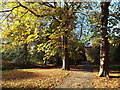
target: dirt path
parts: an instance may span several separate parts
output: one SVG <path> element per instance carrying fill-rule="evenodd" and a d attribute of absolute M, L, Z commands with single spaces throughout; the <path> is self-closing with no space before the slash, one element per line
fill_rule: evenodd
<path fill-rule="evenodd" d="M 63 80 L 63 83 L 55 87 L 58 88 L 94 88 L 91 84 L 91 82 L 93 78 L 92 68 L 91 68 L 90 64 L 84 64 L 84 66 L 79 69 L 82 69 L 84 71 L 72 71 L 72 72 L 68 77 Z"/>

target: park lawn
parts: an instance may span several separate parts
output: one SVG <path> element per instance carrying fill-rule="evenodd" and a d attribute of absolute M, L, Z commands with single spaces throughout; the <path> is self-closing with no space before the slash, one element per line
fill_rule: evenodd
<path fill-rule="evenodd" d="M 2 87 L 5 88 L 53 88 L 57 85 L 63 82 L 63 79 L 71 73 L 71 71 L 66 71 L 59 69 L 17 69 L 15 70 L 3 71 L 2 74 Z"/>
<path fill-rule="evenodd" d="M 120 71 L 111 71 L 109 75 L 110 75 L 110 78 L 104 77 L 98 77 L 98 72 L 94 72 L 94 76 L 95 76 L 92 82 L 93 86 L 96 88 L 120 88 L 120 83 L 119 85 L 120 81 Z"/>

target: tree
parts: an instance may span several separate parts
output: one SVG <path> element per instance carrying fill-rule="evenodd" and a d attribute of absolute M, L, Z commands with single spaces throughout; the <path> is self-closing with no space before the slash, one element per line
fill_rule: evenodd
<path fill-rule="evenodd" d="M 94 10 L 92 10 L 89 16 L 89 19 L 88 20 L 91 25 L 92 23 L 92 31 L 90 31 L 94 33 L 91 35 L 91 39 L 90 37 L 93 46 L 101 46 L 100 51 L 101 53 L 100 58 L 101 56 L 100 63 L 100 69 L 99 76 L 110 76 L 105 74 L 108 72 L 109 73 L 108 67 L 109 57 L 109 42 L 112 42 L 110 41 L 116 37 L 116 36 L 114 32 L 117 32 L 117 30 L 115 31 L 114 29 L 116 24 L 118 23 L 119 19 L 119 3 L 115 2 L 117 3 L 111 3 L 111 4 L 110 6 L 110 2 L 102 2 L 101 5 L 101 9 L 102 11 L 99 10 L 100 5 L 98 2 L 98 4 L 95 8 L 94 6 Z M 109 10 L 108 11 L 108 6 L 111 9 Z M 102 43 L 101 45 L 99 44 Z M 100 29 L 101 27 L 101 31 Z M 104 67 L 104 71 L 103 69 Z M 105 69 L 106 67 L 106 71 Z"/>
<path fill-rule="evenodd" d="M 19 8 L 23 8 L 25 10 L 19 13 L 20 16 L 23 13 L 23 17 L 29 12 L 30 15 L 31 12 L 35 17 L 40 18 L 44 18 L 44 17 L 48 19 L 48 17 L 50 21 L 56 21 L 60 24 L 56 26 L 52 26 L 56 28 L 56 30 L 53 36 L 54 36 L 54 35 L 58 37 L 59 39 L 59 34 L 60 36 L 62 44 L 61 46 L 62 50 L 63 64 L 63 68 L 64 70 L 68 70 L 69 68 L 69 63 L 68 65 L 69 61 L 68 56 L 69 58 L 68 51 L 68 39 L 69 31 L 74 29 L 75 24 L 74 26 L 74 21 L 76 17 L 75 16 L 74 9 L 78 9 L 80 7 L 79 3 L 69 3 L 69 4 L 65 2 L 64 1 L 64 6 L 62 6 L 62 7 L 57 4 L 57 2 L 51 3 L 47 2 L 31 3 L 27 2 L 29 3 L 24 3 L 24 4 L 20 2 L 16 1 L 18 2 L 13 5 L 14 6 L 8 7 L 12 9 L 8 10 L 6 10 L 0 11 L 1 12 L 11 12 L 6 16 L 9 17 L 11 13 L 12 14 L 14 15 L 14 11 Z M 46 43 L 50 42 L 49 37 L 50 36 L 52 36 L 52 34 L 48 35 L 48 33 L 45 34 L 45 39 L 47 35 L 48 40 L 44 44 L 45 48 L 46 46 L 55 45 L 56 42 L 48 44 Z M 46 48 L 48 49 L 43 51 L 45 51 L 45 55 L 51 52 L 51 51 L 55 51 L 55 50 L 56 49 L 52 48 L 53 50 L 49 50 L 49 48 Z M 48 28 L 49 25 L 51 29 L 51 25 L 53 22 L 48 22 L 45 28 L 42 29 L 42 31 L 46 29 L 47 28 Z M 37 13 L 42 11 L 42 13 L 38 14 Z M 31 35 L 30 35 L 26 37 L 31 37 Z M 60 31 L 60 34 L 59 33 L 58 35 L 58 31 Z M 25 13 L 23 12 L 25 11 L 27 12 Z M 28 14 L 28 19 L 29 17 L 29 16 Z M 27 6 L 29 5 L 30 7 Z M 27 26 L 29 27 L 28 24 Z M 34 39 L 29 39 L 32 40 Z M 39 45 L 42 46 L 44 45 Z M 9 4 L 8 2 L 7 4 Z M 76 6 L 77 4 L 77 8 Z M 51 23 L 50 25 L 49 23 L 50 23 Z M 57 35 L 56 33 L 57 31 Z"/>
<path fill-rule="evenodd" d="M 100 60 L 100 67 L 99 76 L 102 77 L 102 76 L 107 77 L 105 76 L 109 77 L 109 71 L 108 67 L 109 63 L 108 65 L 109 59 L 109 44 L 107 34 L 108 36 L 107 30 L 108 30 L 107 26 L 108 22 L 109 9 L 108 8 L 110 4 L 110 2 L 102 2 L 101 5 L 101 32 L 102 38 L 101 45 Z"/>
<path fill-rule="evenodd" d="M 33 43 L 37 41 L 38 39 L 40 43 L 40 35 L 41 31 L 39 31 L 40 28 L 44 26 L 45 25 L 41 25 L 42 23 L 41 21 L 37 22 L 36 16 L 35 18 L 33 14 L 32 16 L 25 8 L 24 10 L 22 7 L 17 7 L 19 8 L 14 9 L 11 13 L 7 15 L 3 14 L 3 17 L 7 17 L 7 20 L 4 20 L 4 23 L 2 24 L 4 28 L 2 31 L 2 37 L 5 43 L 3 49 L 6 49 L 2 52 L 6 51 L 5 52 L 9 51 L 9 49 L 13 48 L 12 54 L 14 50 L 15 57 L 12 59 L 16 62 L 20 62 L 19 63 L 21 62 L 25 64 L 30 61 L 31 56 L 34 56 L 32 55 L 31 54 L 31 47 L 33 47 Z M 9 3 L 7 4 L 10 8 L 11 7 L 17 4 L 15 3 Z M 10 48 L 5 48 L 7 45 L 7 47 L 9 46 Z M 21 10 L 21 8 L 23 9 Z"/>

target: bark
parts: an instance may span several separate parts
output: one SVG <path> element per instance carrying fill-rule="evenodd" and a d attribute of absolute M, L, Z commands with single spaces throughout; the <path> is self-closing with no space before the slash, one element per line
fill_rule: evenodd
<path fill-rule="evenodd" d="M 43 65 L 47 65 L 47 61 L 45 60 L 44 59 Z"/>
<path fill-rule="evenodd" d="M 81 23 L 80 35 L 79 39 L 81 39 L 83 30 L 83 23 Z"/>
<path fill-rule="evenodd" d="M 67 32 L 66 30 L 65 35 L 62 36 L 63 45 L 62 46 L 62 55 L 63 57 L 62 62 L 63 60 L 62 70 L 70 70 L 69 65 L 69 58 L 67 44 Z"/>
<path fill-rule="evenodd" d="M 87 56 L 86 58 L 85 49 L 83 45 L 82 56 L 84 61 L 87 61 Z"/>
<path fill-rule="evenodd" d="M 27 66 L 28 60 L 28 48 L 27 50 L 28 44 L 24 44 L 24 64 L 26 64 Z"/>
<path fill-rule="evenodd" d="M 102 11 L 101 24 L 102 27 L 101 28 L 102 41 L 100 49 L 101 50 L 100 53 L 100 67 L 99 76 L 102 77 L 109 77 L 109 70 L 108 66 L 109 58 L 109 44 L 107 34 L 108 36 L 107 29 L 108 19 L 109 11 L 108 6 L 109 8 L 110 2 L 102 2 L 101 9 Z"/>
<path fill-rule="evenodd" d="M 62 45 L 62 54 L 63 58 L 62 62 L 63 60 L 62 70 L 70 70 L 69 64 L 69 60 L 68 47 L 67 48 L 68 42 L 67 44 L 68 40 L 67 35 L 68 37 L 67 33 L 68 35 L 68 31 L 64 31 L 64 34 L 66 35 L 63 35 L 62 40 L 63 44 Z M 62 26 L 64 27 L 68 27 L 70 22 L 71 21 L 66 21 L 64 25 Z M 68 5 L 67 1 L 66 3 L 65 1 L 66 6 L 65 10 L 69 10 Z M 68 18 L 69 16 L 69 14 L 67 13 Z"/>

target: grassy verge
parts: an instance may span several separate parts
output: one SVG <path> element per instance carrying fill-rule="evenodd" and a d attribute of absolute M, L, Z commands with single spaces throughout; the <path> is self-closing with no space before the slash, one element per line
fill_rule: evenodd
<path fill-rule="evenodd" d="M 15 69 L 17 70 L 3 71 L 2 76 L 3 76 L 2 79 L 2 87 L 5 88 L 52 88 L 59 84 L 63 82 L 63 80 L 66 76 L 70 74 L 70 71 L 65 71 L 58 69 Z"/>

